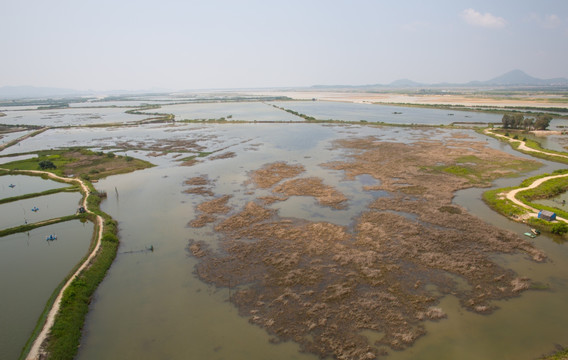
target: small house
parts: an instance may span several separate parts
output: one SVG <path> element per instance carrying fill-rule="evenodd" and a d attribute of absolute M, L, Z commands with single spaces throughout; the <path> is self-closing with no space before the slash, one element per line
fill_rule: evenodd
<path fill-rule="evenodd" d="M 552 212 L 545 210 L 541 210 L 538 214 L 538 218 L 541 219 L 549 221 L 552 221 L 556 219 L 556 214 L 553 212 Z"/>

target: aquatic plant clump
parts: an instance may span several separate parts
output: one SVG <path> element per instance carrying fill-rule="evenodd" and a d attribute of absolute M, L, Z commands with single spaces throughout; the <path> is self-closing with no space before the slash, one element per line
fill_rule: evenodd
<path fill-rule="evenodd" d="M 318 197 L 318 193 L 306 186 L 306 179 L 296 178 L 304 169 L 281 162 L 266 165 L 250 176 L 259 189 L 270 189 L 276 195 L 267 202 L 265 196 L 257 197 L 235 212 L 215 213 L 214 230 L 224 238 L 216 252 L 201 241 L 190 240 L 189 251 L 199 260 L 195 271 L 203 281 L 234 289 L 230 300 L 250 322 L 264 328 L 278 341 L 295 341 L 306 351 L 325 357 L 330 356 L 340 359 L 374 359 L 394 350 L 406 349 L 427 332 L 423 322 L 443 319 L 447 316 L 439 304 L 441 298 L 449 294 L 457 297 L 465 309 L 481 314 L 489 314 L 497 309 L 493 301 L 519 295 L 530 287 L 530 280 L 495 262 L 493 254 L 522 252 L 535 261 L 545 261 L 545 255 L 517 235 L 494 227 L 469 214 L 451 202 L 454 191 L 474 185 L 483 186 L 496 177 L 515 174 L 514 165 L 520 159 L 488 148 L 477 142 L 452 142 L 451 147 L 446 144 L 431 142 L 408 144 L 381 142 L 373 138 L 354 138 L 335 142 L 334 147 L 348 153 L 346 160 L 323 164 L 327 168 L 343 171 L 347 180 L 367 173 L 381 182 L 366 189 L 388 191 L 392 196 L 378 198 L 356 217 L 351 227 L 324 222 L 312 222 L 301 219 L 280 217 L 277 210 L 265 208 L 264 204 L 281 200 L 280 194 Z M 441 169 L 440 164 L 449 167 L 469 166 L 467 176 Z M 372 344 L 363 331 L 383 334 Z M 313 183 L 323 184 L 323 180 L 310 178 Z M 285 178 L 290 179 L 278 185 Z"/>

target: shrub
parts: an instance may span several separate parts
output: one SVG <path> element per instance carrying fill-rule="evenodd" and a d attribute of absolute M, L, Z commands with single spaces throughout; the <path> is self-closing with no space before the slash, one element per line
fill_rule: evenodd
<path fill-rule="evenodd" d="M 567 224 L 563 222 L 558 222 L 554 224 L 553 223 L 551 230 L 552 233 L 555 234 L 562 235 L 568 232 L 568 224 Z"/>
<path fill-rule="evenodd" d="M 56 166 L 52 161 L 48 160 L 43 160 L 38 163 L 40 164 L 38 164 L 41 170 L 54 169 L 58 168 Z"/>

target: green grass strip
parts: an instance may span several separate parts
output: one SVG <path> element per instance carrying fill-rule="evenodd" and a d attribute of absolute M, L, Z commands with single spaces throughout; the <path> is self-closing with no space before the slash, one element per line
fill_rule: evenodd
<path fill-rule="evenodd" d="M 1 204 L 32 198 L 44 196 L 54 194 L 61 192 L 72 192 L 79 191 L 78 187 L 76 186 L 69 186 L 71 187 L 66 187 L 54 189 L 52 189 L 37 193 L 31 193 L 9 198 L 0 199 L 0 204 Z"/>
<path fill-rule="evenodd" d="M 84 216 L 80 215 L 70 215 L 62 217 L 48 220 L 36 223 L 27 224 L 23 225 L 2 230 L 0 230 L 0 237 L 2 237 L 16 233 L 25 232 L 41 227 L 58 223 L 84 218 Z"/>

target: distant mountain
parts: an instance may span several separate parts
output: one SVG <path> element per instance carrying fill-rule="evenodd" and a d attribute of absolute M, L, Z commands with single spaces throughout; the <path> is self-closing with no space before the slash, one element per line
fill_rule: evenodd
<path fill-rule="evenodd" d="M 531 76 L 520 70 L 513 70 L 502 75 L 494 78 L 490 80 L 481 82 L 473 82 L 467 83 L 473 85 L 494 85 L 511 86 L 518 85 L 541 86 L 568 85 L 568 79 L 564 78 L 542 79 L 536 78 Z"/>
<path fill-rule="evenodd" d="M 400 79 L 390 83 L 388 86 L 397 87 L 419 87 L 425 85 L 408 79 Z"/>
<path fill-rule="evenodd" d="M 51 97 L 74 96 L 78 96 L 86 94 L 85 92 L 80 92 L 76 90 L 71 89 L 57 88 L 45 87 L 23 86 L 5 86 L 0 88 L 0 98 L 8 99 L 23 98 L 42 98 Z"/>
<path fill-rule="evenodd" d="M 520 70 L 513 70 L 502 75 L 486 81 L 471 81 L 467 83 L 444 83 L 430 84 L 420 83 L 407 79 L 401 79 L 394 81 L 389 84 L 383 84 L 361 85 L 357 86 L 349 85 L 332 85 L 334 86 L 318 85 L 312 86 L 312 88 L 321 89 L 344 89 L 348 88 L 352 89 L 356 88 L 360 89 L 379 88 L 418 88 L 422 87 L 426 88 L 431 87 L 472 87 L 477 86 L 481 87 L 486 86 L 541 86 L 545 87 L 550 86 L 568 86 L 568 79 L 564 78 L 542 79 L 533 77 Z"/>

